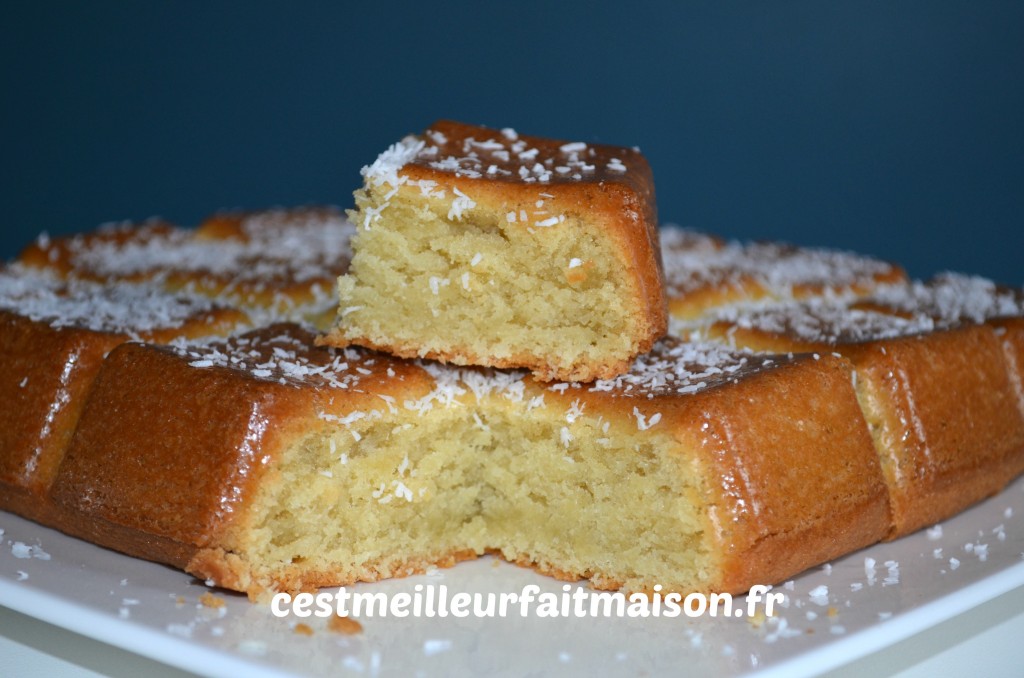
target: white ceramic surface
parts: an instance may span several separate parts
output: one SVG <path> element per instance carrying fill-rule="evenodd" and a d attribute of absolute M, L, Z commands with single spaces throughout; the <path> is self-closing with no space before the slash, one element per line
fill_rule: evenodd
<path fill-rule="evenodd" d="M 260 676 L 350 674 L 460 675 L 465 674 L 654 675 L 683 669 L 700 675 L 811 675 L 872 653 L 1024 584 L 1024 478 L 1002 493 L 931 530 L 860 551 L 808 572 L 775 589 L 787 595 L 786 605 L 775 617 L 759 624 L 745 618 L 606 619 L 584 618 L 363 618 L 364 633 L 347 637 L 326 630 L 323 620 L 276 619 L 266 605 L 252 604 L 243 596 L 215 590 L 226 606 L 215 610 L 197 603 L 207 586 L 176 570 L 113 553 L 0 511 L 0 604 L 64 628 L 168 664 L 204 674 Z M 413 592 L 416 584 L 445 584 L 451 592 L 517 592 L 530 583 L 559 594 L 564 584 L 508 564 L 486 558 L 427 575 L 359 586 L 355 591 Z M 312 637 L 295 633 L 292 627 L 301 620 L 314 629 Z"/>

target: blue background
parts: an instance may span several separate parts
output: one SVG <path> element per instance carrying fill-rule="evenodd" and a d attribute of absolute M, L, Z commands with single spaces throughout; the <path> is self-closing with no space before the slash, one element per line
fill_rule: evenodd
<path fill-rule="evenodd" d="M 349 206 L 360 168 L 394 140 L 444 117 L 561 138 L 641 146 L 654 168 L 661 219 L 744 239 L 771 239 L 860 250 L 904 263 L 916 277 L 948 269 L 980 273 L 1017 286 L 1024 282 L 1024 2 L 908 2 L 470 3 L 301 3 L 288 8 L 270 3 L 37 2 L 6 10 L 0 32 L 3 146 L 0 155 L 3 258 L 10 258 L 39 231 L 62 233 L 91 229 L 101 222 L 159 215 L 188 226 L 220 208 L 327 203 Z"/>

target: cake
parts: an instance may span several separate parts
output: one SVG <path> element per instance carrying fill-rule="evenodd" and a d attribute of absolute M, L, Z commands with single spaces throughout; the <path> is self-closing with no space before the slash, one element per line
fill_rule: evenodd
<path fill-rule="evenodd" d="M 536 378 L 587 381 L 619 375 L 667 329 L 652 174 L 644 157 L 635 149 L 546 139 L 441 120 L 420 136 L 410 136 L 392 146 L 363 171 L 364 185 L 355 195 L 353 259 L 350 271 L 339 279 L 339 318 L 324 342 L 337 346 L 355 344 L 410 358 L 430 358 L 454 364 L 529 369 Z"/>
<path fill-rule="evenodd" d="M 145 556 L 157 539 L 195 576 L 257 595 L 270 590 L 301 590 L 404 575 L 489 552 L 562 578 L 589 578 L 596 588 L 741 591 L 760 581 L 774 580 L 882 538 L 888 523 L 886 492 L 869 434 L 861 422 L 848 364 L 834 359 L 761 359 L 719 347 L 664 340 L 615 381 L 544 384 L 524 375 L 404 361 L 359 349 L 311 349 L 312 334 L 294 326 L 277 325 L 224 341 L 156 347 L 128 345 L 116 349 L 102 368 L 53 488 L 53 499 L 65 511 L 117 529 L 109 534 L 84 533 L 99 542 Z M 111 425 L 125 418 L 138 423 L 130 428 Z"/>
<path fill-rule="evenodd" d="M 858 397 L 874 439 L 889 488 L 893 516 L 889 537 L 897 537 L 934 523 L 1002 489 L 1013 478 L 1024 471 L 1024 420 L 1020 406 L 1019 334 L 1013 331 L 1024 311 L 1020 293 L 998 289 L 988 280 L 947 274 L 930 282 L 881 287 L 870 297 L 854 300 L 823 299 L 721 310 L 709 322 L 707 334 L 734 346 L 775 352 L 798 351 L 840 355 L 849 360 L 855 369 Z"/>
<path fill-rule="evenodd" d="M 171 293 L 150 284 L 127 283 L 114 288 L 79 279 L 66 281 L 31 268 L 13 265 L 0 273 L 0 421 L 0 506 L 37 519 L 48 509 L 47 494 L 96 375 L 110 350 L 127 341 L 167 342 L 173 339 L 226 334 L 247 324 L 248 318 L 243 311 L 218 305 L 207 299 Z"/>
<path fill-rule="evenodd" d="M 60 276 L 108 283 L 150 281 L 166 290 L 210 297 L 245 310 L 265 324 L 282 318 L 309 321 L 325 328 L 336 308 L 333 291 L 337 277 L 349 268 L 351 226 L 335 208 L 302 207 L 251 212 L 226 212 L 213 215 L 196 229 L 179 228 L 157 219 L 138 224 L 118 223 L 106 225 L 94 232 L 63 238 L 41 236 L 18 257 L 21 264 Z"/>
<path fill-rule="evenodd" d="M 662 229 L 662 236 L 669 312 L 677 323 L 697 319 L 724 306 L 750 303 L 819 298 L 844 298 L 864 296 L 880 286 L 906 283 L 906 274 L 899 266 L 867 256 L 843 251 L 800 247 L 772 242 L 752 243 L 729 242 L 707 234 L 673 227 Z"/>
<path fill-rule="evenodd" d="M 260 598 L 274 591 L 297 591 L 405 575 L 489 553 L 563 579 L 587 578 L 596 589 L 744 592 L 750 585 L 780 582 L 815 564 L 937 521 L 999 489 L 1024 468 L 1024 306 L 1021 294 L 975 278 L 947 276 L 927 284 L 908 282 L 898 268 L 867 259 L 848 277 L 811 265 L 749 275 L 763 293 L 725 298 L 676 323 L 681 330 L 633 359 L 624 373 L 588 382 L 548 380 L 521 370 L 463 366 L 399 357 L 361 346 L 316 346 L 318 297 L 311 289 L 350 255 L 343 240 L 320 265 L 288 270 L 282 253 L 320 227 L 340 235 L 356 232 L 334 213 L 311 210 L 216 215 L 195 231 L 156 223 L 117 227 L 67 239 L 42 239 L 0 274 L 0 412 L 0 507 L 102 545 L 181 568 L 209 582 Z M 669 280 L 690 277 L 693 289 L 718 289 L 721 250 L 786 252 L 781 261 L 820 261 L 848 272 L 851 255 L 777 246 L 731 244 L 714 237 L 668 231 L 664 253 L 689 251 L 687 271 L 666 270 Z"/>

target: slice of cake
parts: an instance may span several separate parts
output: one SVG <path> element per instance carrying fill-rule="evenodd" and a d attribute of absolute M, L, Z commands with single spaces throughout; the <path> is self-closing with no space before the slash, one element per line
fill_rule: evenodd
<path fill-rule="evenodd" d="M 113 352 L 99 375 L 54 486 L 53 498 L 65 513 L 61 528 L 130 553 L 175 564 L 204 579 L 257 596 L 268 590 L 292 591 L 400 576 L 490 552 L 561 578 L 589 578 L 595 587 L 644 591 L 742 591 L 756 583 L 773 582 L 881 538 L 888 527 L 887 496 L 879 465 L 855 397 L 848 363 L 832 358 L 768 358 L 670 340 L 661 341 L 624 376 L 591 384 L 544 384 L 519 374 L 412 362 L 360 349 L 312 348 L 310 333 L 294 326 L 278 325 L 225 341 L 165 348 L 127 343 Z"/>
<path fill-rule="evenodd" d="M 362 172 L 366 183 L 355 195 L 357 209 L 349 215 L 358 230 L 354 238 L 351 270 L 339 280 L 340 305 L 337 325 L 324 341 L 335 346 L 355 344 L 406 357 L 427 357 L 462 365 L 527 368 L 542 380 L 560 379 L 582 381 L 612 377 L 626 371 L 633 357 L 648 350 L 667 329 L 652 175 L 646 160 L 636 149 L 562 142 L 451 122 L 438 122 L 423 134 L 397 142 Z"/>

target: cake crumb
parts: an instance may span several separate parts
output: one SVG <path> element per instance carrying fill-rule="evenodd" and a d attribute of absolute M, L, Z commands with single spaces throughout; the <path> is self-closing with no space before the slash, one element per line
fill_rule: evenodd
<path fill-rule="evenodd" d="M 352 635 L 362 633 L 363 627 L 361 623 L 356 620 L 346 616 L 336 615 L 329 619 L 327 625 L 330 631 L 347 635 Z"/>
<path fill-rule="evenodd" d="M 315 635 L 313 629 L 308 625 L 304 623 L 297 623 L 293 630 L 295 634 L 309 636 Z"/>
<path fill-rule="evenodd" d="M 209 592 L 205 592 L 200 596 L 199 601 L 204 607 L 211 608 L 223 608 L 226 604 L 225 600 L 212 594 Z"/>

